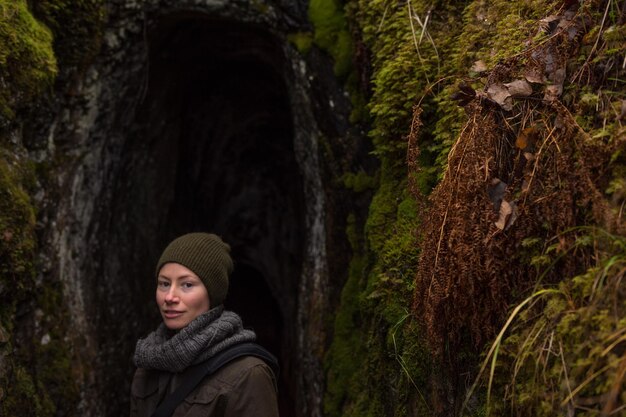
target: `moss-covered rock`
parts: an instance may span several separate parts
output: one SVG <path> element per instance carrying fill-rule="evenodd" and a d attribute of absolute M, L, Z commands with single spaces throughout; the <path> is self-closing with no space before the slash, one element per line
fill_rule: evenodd
<path fill-rule="evenodd" d="M 540 299 L 521 310 L 518 316 L 512 317 L 513 323 L 502 342 L 494 368 L 495 377 L 489 407 L 490 415 L 549 416 L 573 413 L 583 416 L 609 415 L 623 407 L 626 402 L 623 386 L 626 369 L 626 357 L 624 353 L 624 332 L 626 328 L 626 297 L 622 283 L 626 262 L 626 241 L 624 237 L 612 235 L 598 229 L 586 229 L 586 233 L 577 240 L 577 247 L 593 247 L 598 262 L 584 274 L 562 281 L 557 289 L 547 293 Z"/>
<path fill-rule="evenodd" d="M 104 22 L 106 18 L 103 0 L 36 0 L 32 1 L 34 15 L 50 28 L 54 36 L 54 51 L 59 63 L 60 69 L 66 73 L 83 71 L 93 60 L 100 49 Z"/>
<path fill-rule="evenodd" d="M 19 415 L 24 409 L 35 409 L 38 414 L 46 407 L 39 400 L 36 390 L 36 385 L 30 372 L 24 365 L 16 361 L 15 329 L 17 305 L 32 295 L 36 271 L 34 265 L 36 244 L 35 225 L 35 209 L 26 190 L 28 186 L 32 186 L 33 176 L 32 167 L 23 158 L 19 158 L 4 148 L 0 148 L 0 332 L 2 336 L 0 343 L 0 388 L 3 397 L 0 406 L 3 415 Z"/>
<path fill-rule="evenodd" d="M 8 416 L 22 415 L 26 410 L 33 416 L 73 415 L 79 398 L 77 370 L 73 368 L 71 346 L 66 339 L 68 319 L 59 283 L 37 282 L 36 252 L 37 248 L 36 219 L 36 208 L 30 196 L 36 188 L 35 166 L 22 151 L 13 147 L 9 149 L 0 147 L 0 414 Z M 37 321 L 35 332 L 25 331 L 33 326 L 24 315 L 33 306 L 37 307 L 33 319 Z M 18 306 L 23 313 L 21 319 L 16 316 Z"/>
<path fill-rule="evenodd" d="M 550 53 L 565 67 L 569 78 L 563 84 L 562 106 L 544 107 L 532 101 L 543 99 L 536 84 L 532 100 L 516 102 L 511 113 L 501 112 L 497 106 L 471 116 L 492 119 L 495 130 L 485 133 L 499 136 L 493 144 L 509 141 L 512 148 L 525 129 L 545 117 L 546 127 L 556 123 L 562 140 L 576 141 L 580 146 L 566 151 L 564 146 L 554 147 L 556 178 L 544 181 L 538 199 L 555 198 L 551 208 L 530 210 L 518 224 L 519 231 L 506 250 L 514 251 L 507 273 L 520 278 L 504 285 L 499 309 L 522 298 L 521 280 L 543 279 L 539 258 L 559 269 L 549 279 L 557 280 L 586 267 L 591 259 L 588 253 L 568 263 L 562 259 L 564 240 L 550 245 L 549 239 L 569 226 L 601 222 L 615 216 L 624 202 L 623 161 L 623 93 L 619 87 L 623 74 L 624 43 L 617 40 L 624 22 L 611 13 L 611 3 L 585 2 L 579 9 L 573 2 L 509 1 L 426 2 L 354 1 L 346 2 L 347 17 L 371 53 L 371 93 L 367 104 L 370 136 L 381 164 L 369 215 L 363 230 L 365 240 L 355 258 L 337 316 L 335 338 L 327 362 L 329 379 L 326 401 L 328 415 L 406 415 L 406 404 L 413 404 L 412 415 L 447 415 L 459 413 L 464 388 L 458 372 L 476 373 L 479 359 L 475 346 L 484 346 L 486 338 L 473 342 L 468 326 L 460 325 L 457 349 L 449 363 L 463 364 L 463 369 L 446 370 L 445 358 L 431 359 L 423 345 L 431 338 L 420 325 L 424 319 L 419 314 L 410 320 L 402 314 L 411 310 L 412 274 L 420 269 L 418 258 L 422 230 L 429 230 L 429 247 L 443 229 L 428 224 L 443 212 L 430 213 L 407 192 L 407 171 L 412 191 L 427 195 L 435 184 L 447 175 L 448 155 L 463 130 L 482 125 L 467 123 L 467 113 L 450 98 L 462 81 L 480 94 L 491 82 L 510 82 Z M 444 234 L 442 258 L 448 250 L 460 257 L 457 246 L 462 244 L 472 246 L 485 261 L 475 268 L 506 264 L 506 259 L 482 250 L 487 233 L 497 219 L 489 219 L 481 226 L 466 215 L 467 229 L 459 230 L 462 243 Z M 500 164 L 507 156 L 505 145 L 492 150 L 497 157 L 482 161 L 483 168 L 472 171 L 471 156 L 461 157 L 455 169 L 479 179 L 495 166 L 499 175 L 515 178 L 514 159 L 506 166 Z M 471 199 L 485 190 L 482 186 L 458 199 L 451 190 L 448 208 L 479 211 Z M 558 28 L 570 28 L 569 37 L 549 52 L 536 52 L 550 47 L 551 33 Z M 472 397 L 474 415 L 485 415 L 484 396 Z M 545 85 L 558 84 L 554 67 L 547 69 Z M 612 210 L 600 199 L 598 190 L 612 197 Z M 469 316 L 469 311 L 450 305 L 456 317 Z M 539 221 L 525 236 L 521 223 L 530 224 Z M 420 359 L 405 364 L 397 359 L 407 356 Z M 501 324 L 502 313 L 495 314 L 492 326 Z M 392 386 L 393 393 L 383 393 L 385 384 Z M 584 29 L 575 29 L 574 22 L 584 22 Z M 345 185 L 350 186 L 356 178 L 347 176 Z M 407 149 L 407 137 L 413 138 L 412 149 Z M 430 251 L 425 262 L 435 261 Z M 442 329 L 449 324 L 441 315 Z M 547 255 L 541 251 L 551 247 L 553 252 Z M 563 118 L 554 122 L 555 111 Z M 520 197 L 521 188 L 510 197 Z M 445 274 L 460 274 L 454 268 Z M 470 229 L 484 227 L 478 234 Z M 589 177 L 594 170 L 602 174 Z"/>
<path fill-rule="evenodd" d="M 53 91 L 53 86 L 59 72 L 69 75 L 85 68 L 98 51 L 104 15 L 102 1 L 67 1 L 43 0 L 28 2 L 24 0 L 1 0 L 0 5 L 0 117 L 3 132 L 0 140 L 0 415 L 21 415 L 27 410 L 34 416 L 74 415 L 79 399 L 80 369 L 76 369 L 72 361 L 74 357 L 71 342 L 67 340 L 67 315 L 62 298 L 62 290 L 59 281 L 49 282 L 40 276 L 36 263 L 37 239 L 36 226 L 37 208 L 31 197 L 38 189 L 38 176 L 47 176 L 49 169 L 38 170 L 21 145 L 21 131 L 14 127 L 24 122 L 25 110 Z M 56 85 L 62 91 L 67 85 Z M 19 306 L 20 318 L 15 314 Z"/>
<path fill-rule="evenodd" d="M 12 320 L 16 304 L 23 299 L 33 286 L 35 273 L 34 262 L 34 255 L 36 246 L 35 225 L 35 209 L 25 188 L 32 185 L 34 178 L 32 166 L 26 161 L 10 154 L 6 149 L 0 148 L 0 296 L 0 318 L 2 326 L 10 332 L 13 326 Z"/>
<path fill-rule="evenodd" d="M 294 45 L 299 52 L 304 55 L 308 53 L 312 46 L 313 42 L 313 34 L 310 32 L 296 32 L 288 35 L 287 40 Z"/>
<path fill-rule="evenodd" d="M 374 152 L 381 162 L 375 192 L 363 232 L 363 243 L 358 247 L 337 315 L 336 334 L 327 361 L 329 374 L 326 410 L 330 415 L 428 415 L 426 384 L 429 371 L 429 358 L 410 311 L 412 302 L 413 280 L 417 264 L 420 217 L 417 201 L 407 190 L 407 169 L 405 160 L 414 106 L 428 88 L 429 80 L 434 80 L 440 70 L 439 59 L 432 43 L 428 41 L 419 46 L 421 59 L 417 57 L 416 45 L 406 3 L 353 1 L 346 5 L 352 24 L 358 27 L 364 43 L 371 51 L 372 93 L 367 106 L 371 123 L 369 134 L 374 144 Z M 427 192 L 435 171 L 427 169 L 431 159 L 427 150 L 421 156 L 425 169 L 419 180 Z M 447 20 L 454 15 L 446 7 L 430 28 L 447 29 Z M 425 15 L 428 5 L 412 1 L 413 12 Z M 361 183 L 355 175 L 345 177 L 346 186 L 355 186 Z M 430 140 L 422 136 L 420 146 Z"/>
<path fill-rule="evenodd" d="M 45 282 L 37 292 L 35 304 L 38 309 L 35 315 L 40 316 L 38 330 L 32 337 L 32 350 L 24 353 L 25 359 L 35 369 L 38 386 L 38 394 L 49 402 L 54 411 L 54 415 L 75 415 L 80 397 L 81 384 L 84 371 L 76 360 L 74 345 L 68 336 L 71 330 L 67 326 L 71 321 L 69 317 L 70 313 L 63 299 L 63 294 L 60 282 Z"/>
<path fill-rule="evenodd" d="M 26 0 L 0 0 L 0 115 L 5 122 L 14 118 L 15 112 L 39 94 L 44 89 L 51 86 L 57 72 L 57 62 L 52 47 L 53 36 L 50 30 L 34 18 L 29 9 Z"/>
<path fill-rule="evenodd" d="M 398 197 L 397 190 L 407 189 L 405 181 L 398 183 L 384 174 L 389 172 L 383 167 L 380 178 L 381 183 L 370 207 L 370 213 L 363 232 L 353 216 L 349 218 L 347 233 L 355 254 L 350 265 L 348 280 L 342 291 L 340 306 L 335 321 L 334 340 L 326 359 L 328 380 L 325 409 L 328 416 L 345 416 L 410 415 L 418 409 L 427 409 L 424 396 L 417 387 L 425 384 L 429 362 L 424 345 L 413 333 L 417 328 L 409 309 L 412 300 L 414 268 L 416 264 L 419 217 L 416 200 L 405 191 Z M 350 176 L 349 186 L 356 179 Z"/>
<path fill-rule="evenodd" d="M 340 0 L 311 0 L 309 3 L 309 18 L 314 27 L 313 41 L 322 49 L 328 52 L 334 60 L 334 72 L 339 77 L 346 77 L 352 68 L 352 38 L 348 28 L 348 24 L 343 9 L 343 5 Z"/>

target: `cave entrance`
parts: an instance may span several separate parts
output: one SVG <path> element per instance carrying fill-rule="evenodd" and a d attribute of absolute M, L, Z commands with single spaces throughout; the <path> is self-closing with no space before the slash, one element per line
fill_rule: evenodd
<path fill-rule="evenodd" d="M 153 305 L 151 287 L 154 272 L 150 268 L 167 242 L 181 234 L 193 231 L 209 231 L 221 235 L 231 246 L 235 267 L 231 289 L 225 303 L 226 307 L 240 313 L 244 319 L 244 326 L 254 328 L 263 344 L 279 358 L 281 369 L 279 380 L 279 403 L 281 415 L 295 415 L 294 402 L 297 379 L 295 374 L 297 298 L 303 258 L 304 226 L 304 200 L 301 174 L 294 152 L 294 130 L 284 70 L 285 61 L 280 44 L 267 30 L 237 22 L 210 19 L 196 15 L 178 15 L 165 18 L 149 31 L 149 70 L 140 104 L 127 140 L 122 182 L 126 184 L 116 197 L 118 210 L 124 212 L 125 232 L 133 235 L 133 249 L 127 260 L 133 265 L 147 265 L 138 270 L 146 279 L 135 290 L 145 295 L 146 305 Z M 154 325 L 155 314 L 146 308 L 145 314 L 150 320 L 139 318 L 137 326 L 144 332 Z"/>

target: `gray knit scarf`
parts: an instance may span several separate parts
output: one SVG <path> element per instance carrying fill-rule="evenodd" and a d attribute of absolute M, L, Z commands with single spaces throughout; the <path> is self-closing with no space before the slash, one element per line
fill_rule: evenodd
<path fill-rule="evenodd" d="M 223 306 L 218 306 L 198 316 L 185 327 L 173 334 L 162 322 L 156 330 L 137 342 L 134 358 L 134 362 L 137 367 L 173 372 L 177 373 L 192 365 L 205 361 L 217 353 L 237 343 L 253 341 L 257 338 L 252 330 L 243 329 L 241 318 L 233 312 L 224 310 Z"/>

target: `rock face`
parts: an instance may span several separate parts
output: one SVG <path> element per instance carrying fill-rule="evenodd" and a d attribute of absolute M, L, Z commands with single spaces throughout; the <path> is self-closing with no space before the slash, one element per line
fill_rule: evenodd
<path fill-rule="evenodd" d="M 345 96 L 335 83 L 329 60 L 313 52 L 305 59 L 287 39 L 287 33 L 307 30 L 305 2 L 276 2 L 211 0 L 145 1 L 110 1 L 101 53 L 70 99 L 29 139 L 31 151 L 39 160 L 64 158 L 55 173 L 59 195 L 45 225 L 42 259 L 47 260 L 47 274 L 61 280 L 70 313 L 70 340 L 83 373 L 79 416 L 125 415 L 133 367 L 131 360 L 136 340 L 153 329 L 160 321 L 154 303 L 154 264 L 168 240 L 189 231 L 214 231 L 231 244 L 236 268 L 226 306 L 242 313 L 244 323 L 256 330 L 261 341 L 281 358 L 280 405 L 284 415 L 320 416 L 323 387 L 322 357 L 327 345 L 328 320 L 324 319 L 341 282 L 329 283 L 328 240 L 327 224 L 342 225 L 346 213 L 320 158 L 320 140 L 345 134 L 347 107 Z M 334 266 L 346 261 L 348 254 L 333 253 Z M 315 88 L 328 95 L 312 99 Z M 329 198 L 337 209 L 326 211 Z"/>

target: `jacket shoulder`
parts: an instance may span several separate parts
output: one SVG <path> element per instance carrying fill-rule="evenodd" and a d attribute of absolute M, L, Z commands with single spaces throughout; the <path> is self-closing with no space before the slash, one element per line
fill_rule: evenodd
<path fill-rule="evenodd" d="M 271 369 L 262 359 L 252 356 L 244 356 L 226 364 L 219 370 L 210 379 L 223 386 L 225 385 L 233 387 L 233 388 L 241 384 L 244 379 L 253 377 L 257 374 L 267 374 L 275 384 L 275 377 Z"/>
<path fill-rule="evenodd" d="M 210 408 L 216 410 L 217 414 L 227 417 L 237 416 L 256 417 L 278 417 L 277 400 L 277 390 L 276 381 L 270 367 L 261 359 L 250 356 L 245 356 L 229 363 L 214 374 L 206 377 L 202 382 L 194 394 L 190 395 L 185 401 L 190 405 L 206 404 Z"/>

